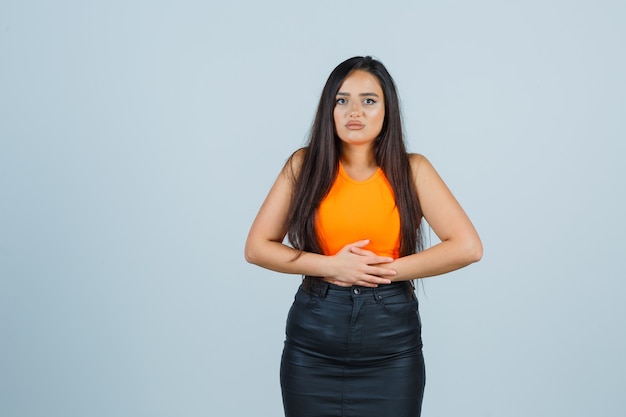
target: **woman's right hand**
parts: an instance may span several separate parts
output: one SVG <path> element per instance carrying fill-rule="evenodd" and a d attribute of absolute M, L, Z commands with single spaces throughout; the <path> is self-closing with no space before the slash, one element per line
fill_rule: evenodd
<path fill-rule="evenodd" d="M 362 240 L 345 245 L 341 250 L 331 257 L 332 267 L 334 271 L 333 275 L 324 277 L 324 281 L 340 286 L 348 287 L 356 285 L 367 287 L 376 287 L 382 284 L 390 284 L 391 280 L 387 277 L 397 275 L 396 271 L 392 269 L 384 268 L 382 264 L 393 262 L 393 258 L 389 257 L 379 256 L 368 250 L 363 249 L 369 242 L 369 240 Z"/>

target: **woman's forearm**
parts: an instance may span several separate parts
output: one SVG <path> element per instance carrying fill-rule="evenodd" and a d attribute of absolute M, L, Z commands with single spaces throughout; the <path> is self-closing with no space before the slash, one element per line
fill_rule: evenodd
<path fill-rule="evenodd" d="M 326 256 L 307 252 L 302 252 L 278 242 L 266 242 L 260 247 L 253 245 L 247 245 L 245 251 L 245 259 L 250 263 L 275 271 L 283 273 L 304 275 L 321 276 L 325 276 L 330 273 Z"/>
<path fill-rule="evenodd" d="M 329 256 L 305 252 L 301 253 L 294 249 L 276 241 L 248 242 L 245 251 L 246 260 L 259 266 L 279 272 L 323 277 L 330 282 L 344 286 L 361 285 L 370 287 L 390 283 L 389 277 L 397 275 L 395 271 L 387 266 L 392 262 L 392 258 L 377 255 L 362 249 L 370 241 L 362 240 L 345 245 L 336 255 Z M 358 254 L 352 251 L 364 253 Z"/>
<path fill-rule="evenodd" d="M 396 271 L 397 275 L 390 278 L 394 281 L 401 281 L 434 276 L 439 275 L 459 269 L 480 260 L 482 256 L 482 246 L 479 240 L 467 242 L 450 240 L 442 242 L 418 253 L 400 258 L 391 263 L 386 266 Z"/>

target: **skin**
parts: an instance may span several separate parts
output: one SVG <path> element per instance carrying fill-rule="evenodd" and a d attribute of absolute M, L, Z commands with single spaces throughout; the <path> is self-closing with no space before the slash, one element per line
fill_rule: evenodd
<path fill-rule="evenodd" d="M 358 285 L 372 287 L 398 281 L 435 276 L 458 269 L 477 261 L 482 257 L 482 245 L 479 237 L 471 222 L 448 188 L 430 163 L 423 155 L 409 154 L 413 179 L 424 217 L 441 242 L 419 253 L 395 259 L 378 256 L 370 251 L 362 249 L 370 241 L 364 240 L 351 243 L 343 247 L 338 253 L 329 256 L 305 252 L 297 258 L 298 251 L 282 243 L 286 234 L 286 221 L 293 188 L 292 175 L 297 177 L 302 161 L 302 151 L 295 154 L 291 162 L 283 168 L 261 207 L 251 227 L 245 247 L 245 257 L 248 262 L 279 272 L 303 275 L 322 276 L 328 282 L 342 286 Z M 357 180 L 367 179 L 376 172 L 377 166 L 374 156 L 374 142 L 382 128 L 385 112 L 383 91 L 376 77 L 366 71 L 354 71 L 344 81 L 339 90 L 333 115 L 337 134 L 341 141 L 341 162 L 348 175 Z"/>

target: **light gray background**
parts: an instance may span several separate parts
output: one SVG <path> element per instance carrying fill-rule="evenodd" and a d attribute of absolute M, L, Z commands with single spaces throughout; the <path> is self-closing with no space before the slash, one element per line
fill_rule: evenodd
<path fill-rule="evenodd" d="M 371 54 L 381 59 L 395 76 L 401 95 L 410 149 L 430 158 L 473 220 L 486 246 L 483 261 L 466 269 L 425 281 L 419 291 L 428 375 L 423 416 L 623 416 L 626 411 L 625 246 L 624 196 L 626 122 L 626 7 L 624 1 L 314 1 L 215 2 L 209 1 L 3 1 L 0 7 L 0 416 L 277 416 L 282 414 L 278 375 L 285 317 L 300 278 L 268 272 L 243 261 L 243 246 L 251 221 L 284 161 L 305 139 L 323 83 L 333 67 L 352 55 Z"/>

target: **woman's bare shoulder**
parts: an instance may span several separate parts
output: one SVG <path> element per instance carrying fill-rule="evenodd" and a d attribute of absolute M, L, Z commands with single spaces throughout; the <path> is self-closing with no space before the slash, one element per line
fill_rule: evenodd
<path fill-rule="evenodd" d="M 306 147 L 303 147 L 298 149 L 289 157 L 288 161 L 297 165 L 301 166 L 302 163 L 306 153 L 307 149 Z"/>
<path fill-rule="evenodd" d="M 282 174 L 288 177 L 291 181 L 295 181 L 298 177 L 303 163 L 307 148 L 300 148 L 290 155 L 285 164 L 283 169 Z"/>
<path fill-rule="evenodd" d="M 408 155 L 412 173 L 415 178 L 418 172 L 426 166 L 430 166 L 430 162 L 428 160 L 424 155 L 416 153 L 410 153 Z"/>

